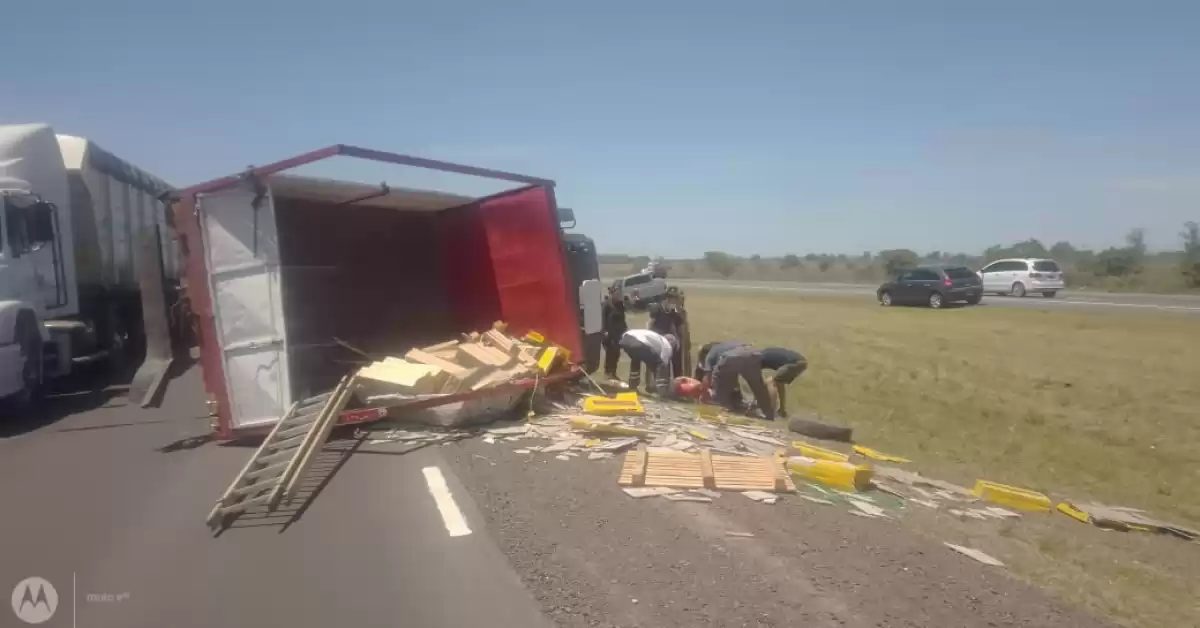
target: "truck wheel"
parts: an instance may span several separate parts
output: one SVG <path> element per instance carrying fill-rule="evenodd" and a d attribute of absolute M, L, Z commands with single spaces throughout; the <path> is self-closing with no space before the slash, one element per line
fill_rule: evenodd
<path fill-rule="evenodd" d="M 15 331 L 23 360 L 21 390 L 6 400 L 11 406 L 14 411 L 23 412 L 32 407 L 39 397 L 42 391 L 43 342 L 37 326 L 37 322 L 32 315 L 23 311 L 18 317 Z"/>

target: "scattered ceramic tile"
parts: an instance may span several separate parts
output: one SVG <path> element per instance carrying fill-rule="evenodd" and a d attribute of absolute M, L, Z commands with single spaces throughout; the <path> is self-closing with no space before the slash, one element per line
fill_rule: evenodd
<path fill-rule="evenodd" d="M 1002 562 L 995 558 L 981 551 L 975 549 L 944 542 L 944 545 L 959 553 L 967 556 L 979 562 L 993 566 L 1005 566 Z"/>
<path fill-rule="evenodd" d="M 999 507 L 988 507 L 984 509 L 992 516 L 998 518 L 1005 519 L 1020 518 L 1021 514 L 1014 511 Z"/>
<path fill-rule="evenodd" d="M 924 506 L 928 508 L 937 509 L 939 508 L 939 504 L 935 502 L 928 500 L 916 498 L 913 498 L 908 501 Z"/>
<path fill-rule="evenodd" d="M 726 536 L 738 538 L 753 538 L 756 536 L 752 533 L 744 532 L 727 531 Z"/>
<path fill-rule="evenodd" d="M 568 456 L 564 455 L 559 455 L 555 456 L 555 459 L 563 461 L 569 461 L 572 459 Z"/>
<path fill-rule="evenodd" d="M 486 430 L 488 434 L 495 435 L 501 435 L 508 436 L 512 435 L 525 434 L 529 431 L 529 427 L 526 425 L 522 425 L 518 426 L 493 428 Z"/>
<path fill-rule="evenodd" d="M 588 455 L 588 460 L 605 460 L 613 458 L 614 454 L 607 452 L 593 452 Z"/>
<path fill-rule="evenodd" d="M 674 489 L 661 487 L 626 487 L 621 490 L 631 497 L 640 499 L 641 498 L 666 495 L 672 494 L 678 492 Z"/>
<path fill-rule="evenodd" d="M 798 495 L 798 497 L 802 499 L 810 502 L 815 503 L 826 505 L 834 505 L 834 502 L 824 499 L 810 496 L 806 495 Z"/>
<path fill-rule="evenodd" d="M 527 449 L 517 449 L 512 451 L 514 452 L 512 453 L 521 454 L 528 454 L 532 453 L 531 450 Z"/>
<path fill-rule="evenodd" d="M 861 501 L 851 500 L 849 503 L 859 510 L 850 512 L 861 512 L 871 517 L 887 517 L 886 511 L 872 504 Z"/>
<path fill-rule="evenodd" d="M 708 489 L 702 489 L 694 489 L 690 492 L 705 496 L 711 498 L 718 498 L 722 495 L 720 492 Z"/>
<path fill-rule="evenodd" d="M 751 499 L 758 502 L 772 505 L 776 503 L 778 496 L 775 494 L 763 491 L 752 491 L 744 491 L 742 494 Z"/>
<path fill-rule="evenodd" d="M 685 493 L 672 493 L 664 495 L 668 500 L 675 501 L 683 501 L 705 503 L 712 503 L 712 498 L 700 495 L 696 495 Z"/>

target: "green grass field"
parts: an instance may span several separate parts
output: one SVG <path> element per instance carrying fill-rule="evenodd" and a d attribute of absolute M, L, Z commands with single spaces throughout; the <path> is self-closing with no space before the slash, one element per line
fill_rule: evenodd
<path fill-rule="evenodd" d="M 1033 488 L 1059 498 L 1083 499 L 1147 509 L 1159 517 L 1200 528 L 1200 318 L 1169 314 L 1043 311 L 981 306 L 937 311 L 917 308 L 882 308 L 866 299 L 689 290 L 688 303 L 694 346 L 710 340 L 738 338 L 761 346 L 785 346 L 807 355 L 811 369 L 789 389 L 789 407 L 853 426 L 857 442 L 910 458 L 922 473 L 968 485 L 981 478 Z M 1200 626 L 1199 547 L 1177 539 L 1100 531 L 1057 514 L 1024 519 L 1005 533 L 979 539 L 980 544 L 1004 557 L 1015 573 L 1047 587 L 1063 597 L 1137 626 Z M 971 525 L 956 521 L 932 523 L 920 532 L 937 536 L 942 525 L 970 533 Z"/>

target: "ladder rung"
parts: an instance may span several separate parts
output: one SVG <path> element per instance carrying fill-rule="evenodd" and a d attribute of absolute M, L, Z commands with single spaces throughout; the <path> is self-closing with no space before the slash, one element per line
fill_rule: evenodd
<path fill-rule="evenodd" d="M 267 466 L 251 472 L 243 476 L 243 481 L 251 480 L 277 472 L 281 472 L 286 469 L 288 462 L 284 461 L 273 465 Z"/>
<path fill-rule="evenodd" d="M 272 448 L 281 450 L 291 448 L 300 444 L 301 440 L 307 435 L 307 430 L 305 433 L 299 434 L 280 441 L 274 442 L 271 446 Z"/>
<path fill-rule="evenodd" d="M 260 496 L 234 504 L 219 510 L 219 516 L 223 517 L 236 512 L 243 511 L 255 506 L 267 503 L 271 496 L 270 492 L 268 494 Z"/>
<path fill-rule="evenodd" d="M 291 447 L 264 457 L 260 458 L 257 463 L 269 465 L 282 460 L 290 460 L 295 454 L 298 449 L 297 447 Z"/>
<path fill-rule="evenodd" d="M 239 497 L 249 496 L 262 491 L 267 490 L 273 487 L 275 483 L 273 478 L 268 479 L 236 489 L 232 494 L 232 496 Z"/>
<path fill-rule="evenodd" d="M 275 439 L 272 444 L 286 440 L 297 435 L 307 433 L 311 428 L 311 424 L 303 424 L 292 428 L 276 432 Z"/>
<path fill-rule="evenodd" d="M 287 417 L 283 421 L 284 424 L 289 424 L 299 422 L 309 422 L 319 416 L 320 416 L 320 408 L 314 408 L 314 412 L 303 414 L 298 414 Z"/>
<path fill-rule="evenodd" d="M 297 407 L 298 411 L 301 408 L 306 408 L 321 405 L 330 398 L 333 393 L 331 391 L 326 393 L 305 399 L 300 401 Z"/>

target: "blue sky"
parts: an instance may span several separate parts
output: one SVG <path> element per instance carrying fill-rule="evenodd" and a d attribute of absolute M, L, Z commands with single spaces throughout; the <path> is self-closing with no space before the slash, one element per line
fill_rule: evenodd
<path fill-rule="evenodd" d="M 1200 214 L 1200 3 L 1079 1 L 943 2 L 570 2 L 302 3 L 166 2 L 60 3 L 45 0 L 7 6 L 4 44 L 8 60 L 0 70 L 0 121 L 48 121 L 61 132 L 82 135 L 180 186 L 330 144 L 347 143 L 555 178 L 560 204 L 573 208 L 602 251 L 685 256 L 716 249 L 745 255 L 876 250 L 895 247 L 972 251 L 1029 237 L 1095 246 L 1118 244 L 1129 227 L 1145 227 L 1152 248 L 1177 247 L 1180 224 Z M 400 170 L 358 170 L 339 164 L 334 175 L 479 193 L 490 191 L 485 183 Z"/>

